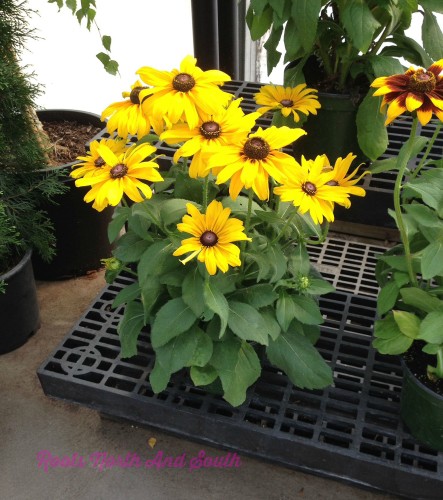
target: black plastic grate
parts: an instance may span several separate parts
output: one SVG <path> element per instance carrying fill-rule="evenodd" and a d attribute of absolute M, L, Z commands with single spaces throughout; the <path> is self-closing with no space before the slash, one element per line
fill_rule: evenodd
<path fill-rule="evenodd" d="M 325 321 L 318 346 L 321 353 L 334 369 L 334 385 L 324 390 L 301 390 L 295 387 L 280 370 L 265 364 L 262 376 L 248 393 L 247 402 L 235 409 L 222 399 L 193 386 L 184 372 L 175 374 L 166 390 L 155 396 L 147 380 L 155 359 L 147 330 L 140 335 L 137 357 L 121 360 L 117 328 L 123 309 L 111 310 L 112 301 L 119 291 L 133 281 L 121 275 L 115 283 L 106 287 L 73 329 L 38 370 L 38 376 L 47 395 L 90 407 L 103 413 L 141 425 L 151 426 L 197 441 L 225 448 L 294 468 L 355 484 L 411 498 L 438 499 L 443 483 L 443 455 L 419 444 L 409 434 L 399 420 L 399 399 L 402 381 L 402 369 L 396 357 L 381 356 L 371 348 L 372 328 L 375 317 L 375 297 L 348 294 L 340 291 L 322 297 L 320 304 Z M 315 258 L 319 264 L 335 266 L 338 258 L 344 271 L 346 262 L 371 269 L 373 256 L 383 248 L 331 239 Z M 335 273 L 331 279 L 342 283 L 341 273 Z"/>

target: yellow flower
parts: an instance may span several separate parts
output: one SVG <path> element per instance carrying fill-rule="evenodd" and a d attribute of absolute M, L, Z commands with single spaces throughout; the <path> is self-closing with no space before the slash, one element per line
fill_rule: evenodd
<path fill-rule="evenodd" d="M 207 115 L 216 114 L 222 106 L 226 106 L 234 96 L 221 90 L 219 86 L 231 79 L 226 73 L 218 70 L 202 71 L 196 64 L 197 60 L 191 56 L 186 56 L 180 64 L 180 70 L 175 69 L 170 72 L 157 70 L 151 67 L 142 67 L 137 72 L 143 81 L 152 87 L 142 91 L 140 95 L 145 113 L 151 117 L 152 125 L 158 135 L 164 130 L 164 120 L 168 127 L 180 121 L 188 122 L 189 128 L 193 129 L 197 126 L 199 119 L 199 114 Z M 150 99 L 144 99 L 149 95 Z"/>
<path fill-rule="evenodd" d="M 307 115 L 310 113 L 317 115 L 317 110 L 321 107 L 316 94 L 317 90 L 311 88 L 307 88 L 306 84 L 300 84 L 293 88 L 276 85 L 265 85 L 261 87 L 259 93 L 254 95 L 257 104 L 265 105 L 257 110 L 262 114 L 271 111 L 275 111 L 280 110 L 283 116 L 287 117 L 292 114 L 295 121 L 297 122 L 300 120 L 299 113 Z"/>
<path fill-rule="evenodd" d="M 214 115 L 207 115 L 199 121 L 196 127 L 191 129 L 185 124 L 179 124 L 173 125 L 171 129 L 161 134 L 160 139 L 164 141 L 168 144 L 176 144 L 181 142 L 185 142 L 175 153 L 173 159 L 177 163 L 182 156 L 187 157 L 193 156 L 189 171 L 190 177 L 194 178 L 207 176 L 209 172 L 207 168 L 206 159 L 212 148 L 228 144 L 244 137 L 251 129 L 254 125 L 256 120 L 260 115 L 259 113 L 251 113 L 246 116 L 239 106 L 242 99 L 235 99 L 227 109 L 223 108 Z"/>
<path fill-rule="evenodd" d="M 405 112 L 417 112 L 417 117 L 422 125 L 426 125 L 432 117 L 433 112 L 443 122 L 443 77 L 441 74 L 443 70 L 443 58 L 438 61 L 433 63 L 427 70 L 410 68 L 403 74 L 398 74 L 386 77 L 381 77 L 374 80 L 371 86 L 378 88 L 373 95 L 378 96 L 383 95 L 381 109 L 388 105 L 385 125 L 389 124 L 396 118 Z"/>
<path fill-rule="evenodd" d="M 127 99 L 123 101 L 113 103 L 106 108 L 102 113 L 101 118 L 102 121 L 109 117 L 107 124 L 107 131 L 111 134 L 117 130 L 118 135 L 125 139 L 131 134 L 140 138 L 149 133 L 151 126 L 149 118 L 143 110 L 140 100 L 140 92 L 146 88 L 140 81 L 136 81 L 131 87 L 131 92 L 123 92 L 122 96 Z"/>
<path fill-rule="evenodd" d="M 196 256 L 200 262 L 205 263 L 209 275 L 215 275 L 218 267 L 224 274 L 230 267 L 241 266 L 240 255 L 240 249 L 231 242 L 244 240 L 251 241 L 244 233 L 243 222 L 236 218 L 229 218 L 231 212 L 230 208 L 224 208 L 220 202 L 214 200 L 209 205 L 205 214 L 201 214 L 195 206 L 189 203 L 186 205 L 188 214 L 183 217 L 182 222 L 177 225 L 179 231 L 188 233 L 193 236 L 182 241 L 180 246 L 172 255 L 180 256 L 186 253 L 193 252 L 181 262 L 185 264 Z"/>
<path fill-rule="evenodd" d="M 230 178 L 229 191 L 231 198 L 235 200 L 244 186 L 247 190 L 251 187 L 260 200 L 269 200 L 269 176 L 281 184 L 286 177 L 285 170 L 294 167 L 296 163 L 293 157 L 280 151 L 281 148 L 291 143 L 307 132 L 299 128 L 279 127 L 273 126 L 263 131 L 260 127 L 257 132 L 244 137 L 236 143 L 221 147 L 210 156 L 207 167 L 209 169 L 214 168 L 217 176 L 216 184 L 226 183 Z"/>
<path fill-rule="evenodd" d="M 106 163 L 102 157 L 98 154 L 98 147 L 105 144 L 114 154 L 119 155 L 125 152 L 128 147 L 125 140 L 102 139 L 99 141 L 95 140 L 90 143 L 89 151 L 86 156 L 78 156 L 77 159 L 83 161 L 80 163 L 74 164 L 72 168 L 75 169 L 69 175 L 75 179 L 85 177 L 94 176 L 100 174 L 102 169 L 106 167 Z"/>
<path fill-rule="evenodd" d="M 274 189 L 275 194 L 279 195 L 282 201 L 290 201 L 298 208 L 299 212 L 303 214 L 309 212 L 312 218 L 315 223 L 322 223 L 324 218 L 331 223 L 334 219 L 333 206 L 334 202 L 347 207 L 350 207 L 349 196 L 345 189 L 339 186 L 327 184 L 334 180 L 335 172 L 331 170 L 327 172 L 324 171 L 324 158 L 318 155 L 315 160 L 306 160 L 303 156 L 301 165 L 297 163 L 296 167 L 292 172 L 291 176 L 281 185 Z"/>
<path fill-rule="evenodd" d="M 152 197 L 152 189 L 148 184 L 140 181 L 158 182 L 164 180 L 157 170 L 159 166 L 153 161 L 143 161 L 157 149 L 149 144 L 145 143 L 138 146 L 133 146 L 124 153 L 117 155 L 106 145 L 99 145 L 97 151 L 107 165 L 98 175 L 82 178 L 75 181 L 76 186 L 92 186 L 83 199 L 87 202 L 94 201 L 93 208 L 101 212 L 107 205 L 117 206 L 125 193 L 133 202 L 139 202 Z"/>
<path fill-rule="evenodd" d="M 324 172 L 334 172 L 334 177 L 326 184 L 330 186 L 339 186 L 345 189 L 348 194 L 364 197 L 366 193 L 364 189 L 355 185 L 361 180 L 363 176 L 370 173 L 369 171 L 364 171 L 360 176 L 356 177 L 359 169 L 358 166 L 351 174 L 347 175 L 352 162 L 356 157 L 356 155 L 350 153 L 344 158 L 338 157 L 333 167 L 330 164 L 329 160 L 326 155 L 322 155 L 324 168 L 323 169 Z"/>

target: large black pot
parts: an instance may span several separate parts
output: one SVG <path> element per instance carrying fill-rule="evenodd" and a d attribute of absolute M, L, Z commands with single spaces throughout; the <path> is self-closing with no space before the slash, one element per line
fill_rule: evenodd
<path fill-rule="evenodd" d="M 31 261 L 31 251 L 28 251 L 16 266 L 4 274 L 0 276 L 0 281 L 5 281 L 6 285 L 6 289 L 5 293 L 0 293 L 0 355 L 14 350 L 23 345 L 28 339 L 33 334 L 37 331 L 40 326 L 40 319 L 36 288 Z"/>
<path fill-rule="evenodd" d="M 64 193 L 54 198 L 56 204 L 46 203 L 42 207 L 48 214 L 55 227 L 56 245 L 56 255 L 50 263 L 45 263 L 37 254 L 33 258 L 34 273 L 37 280 L 52 280 L 68 278 L 83 275 L 89 271 L 99 269 L 101 265 L 100 259 L 111 256 L 111 247 L 107 235 L 107 228 L 113 213 L 113 207 L 109 207 L 99 213 L 83 200 L 85 195 L 89 188 L 85 187 L 77 188 L 69 174 L 74 163 L 70 163 L 56 168 L 62 175 L 63 182 L 70 188 Z M 105 126 L 98 115 L 86 112 L 71 110 L 44 110 L 37 112 L 39 119 L 46 121 L 75 121 L 100 127 Z"/>

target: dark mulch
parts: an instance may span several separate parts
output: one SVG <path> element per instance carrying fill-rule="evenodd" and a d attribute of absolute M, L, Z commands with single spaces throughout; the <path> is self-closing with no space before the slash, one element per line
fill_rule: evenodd
<path fill-rule="evenodd" d="M 76 122 L 67 121 L 53 122 L 48 122 L 42 121 L 43 128 L 48 135 L 51 143 L 50 160 L 50 166 L 58 166 L 75 161 L 78 156 L 85 155 L 87 149 L 86 144 L 102 129 L 88 124 L 83 124 Z"/>

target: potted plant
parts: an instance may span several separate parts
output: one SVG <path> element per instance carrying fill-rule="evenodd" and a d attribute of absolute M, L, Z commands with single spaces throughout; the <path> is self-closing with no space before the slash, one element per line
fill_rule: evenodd
<path fill-rule="evenodd" d="M 246 19 L 253 41 L 270 32 L 264 46 L 267 51 L 268 75 L 279 62 L 282 54 L 277 50 L 280 39 L 284 42 L 284 63 L 288 64 L 285 73 L 285 86 L 293 87 L 304 81 L 311 87 L 318 89 L 321 106 L 318 116 L 309 118 L 304 126 L 308 134 L 298 142 L 296 154 L 316 155 L 319 143 L 323 151 L 333 160 L 352 151 L 357 154 L 361 162 L 365 159 L 375 160 L 386 150 L 388 139 L 378 107 L 380 103 L 373 97 L 368 85 L 375 77 L 404 72 L 398 58 L 420 66 L 428 67 L 432 61 L 443 57 L 443 49 L 440 41 L 443 36 L 434 13 L 443 13 L 441 2 L 430 0 L 419 0 L 415 2 L 400 2 L 388 0 L 297 0 L 277 2 L 257 0 L 251 0 Z M 422 29 L 423 47 L 404 34 L 409 27 L 414 13 L 422 15 Z M 282 122 L 282 117 L 278 112 L 275 118 Z M 317 140 L 320 135 L 323 141 Z"/>
<path fill-rule="evenodd" d="M 228 402 L 237 407 L 245 400 L 247 390 L 260 375 L 263 355 L 286 373 L 299 388 L 319 389 L 332 383 L 331 369 L 315 347 L 322 319 L 317 298 L 334 289 L 311 267 L 306 248 L 308 242 L 320 244 L 324 241 L 335 203 L 350 207 L 349 194 L 365 195 L 342 181 L 349 167 L 332 169 L 322 156 L 300 163 L 280 149 L 305 134 L 301 129 L 274 127 L 264 130 L 254 127 L 260 113 L 244 114 L 237 99 L 219 88 L 230 77 L 218 70 L 201 71 L 192 56 L 186 56 L 178 69 L 169 72 L 147 67 L 140 68 L 138 74 L 143 83 L 135 83 L 126 101 L 109 106 L 110 120 L 118 134 L 113 139 L 100 142 L 95 152 L 83 160 L 72 173 L 77 185 L 91 187 L 85 198 L 99 212 L 109 205 L 117 206 L 109 230 L 110 239 L 115 242 L 114 257 L 106 260 L 106 278 L 111 283 L 120 272 L 129 273 L 134 282 L 119 293 L 112 306 L 125 308 L 123 318 L 118 327 L 122 358 L 137 354 L 137 339 L 142 328 L 148 325 L 156 360 L 149 379 L 155 393 L 163 391 L 174 373 L 183 369 L 188 370 L 192 383 L 211 391 L 218 390 Z M 146 133 L 150 124 L 161 140 L 177 147 L 172 165 L 167 169 L 159 170 L 161 158 L 155 156 L 157 136 Z M 137 142 L 128 142 L 127 132 L 137 134 Z M 128 110 L 138 105 L 138 115 Z"/>
<path fill-rule="evenodd" d="M 42 199 L 47 199 L 63 190 L 58 178 L 55 174 L 42 177 L 35 171 L 46 165 L 46 158 L 40 142 L 40 137 L 32 112 L 34 99 L 39 89 L 19 65 L 18 58 L 25 37 L 29 35 L 27 20 L 29 13 L 22 4 L 18 10 L 16 0 L 5 0 L 0 7 L 0 85 L 3 97 L 0 101 L 0 296 L 0 315 L 2 322 L 0 333 L 0 353 L 8 352 L 22 345 L 39 326 L 39 313 L 31 261 L 31 251 L 36 250 L 46 259 L 50 259 L 53 254 L 54 239 L 51 224 L 45 213 L 39 208 Z"/>
<path fill-rule="evenodd" d="M 383 160 L 386 168 L 398 171 L 394 191 L 394 211 L 390 212 L 397 225 L 402 242 L 380 257 L 376 271 L 381 290 L 378 299 L 378 313 L 380 317 L 374 328 L 374 347 L 382 354 L 401 355 L 405 373 L 401 402 L 401 416 L 413 435 L 423 442 L 436 449 L 443 451 L 443 217 L 443 165 L 442 161 L 428 161 L 427 156 L 441 129 L 443 98 L 443 58 L 426 68 L 410 69 L 404 74 L 378 78 L 371 84 L 378 89 L 374 94 L 383 96 L 383 107 L 388 106 L 386 124 L 405 112 L 413 113 L 413 123 L 409 140 L 405 143 L 396 159 Z M 433 137 L 417 135 L 418 122 L 425 126 L 434 114 L 438 120 Z M 419 162 L 416 155 L 425 149 Z"/>

